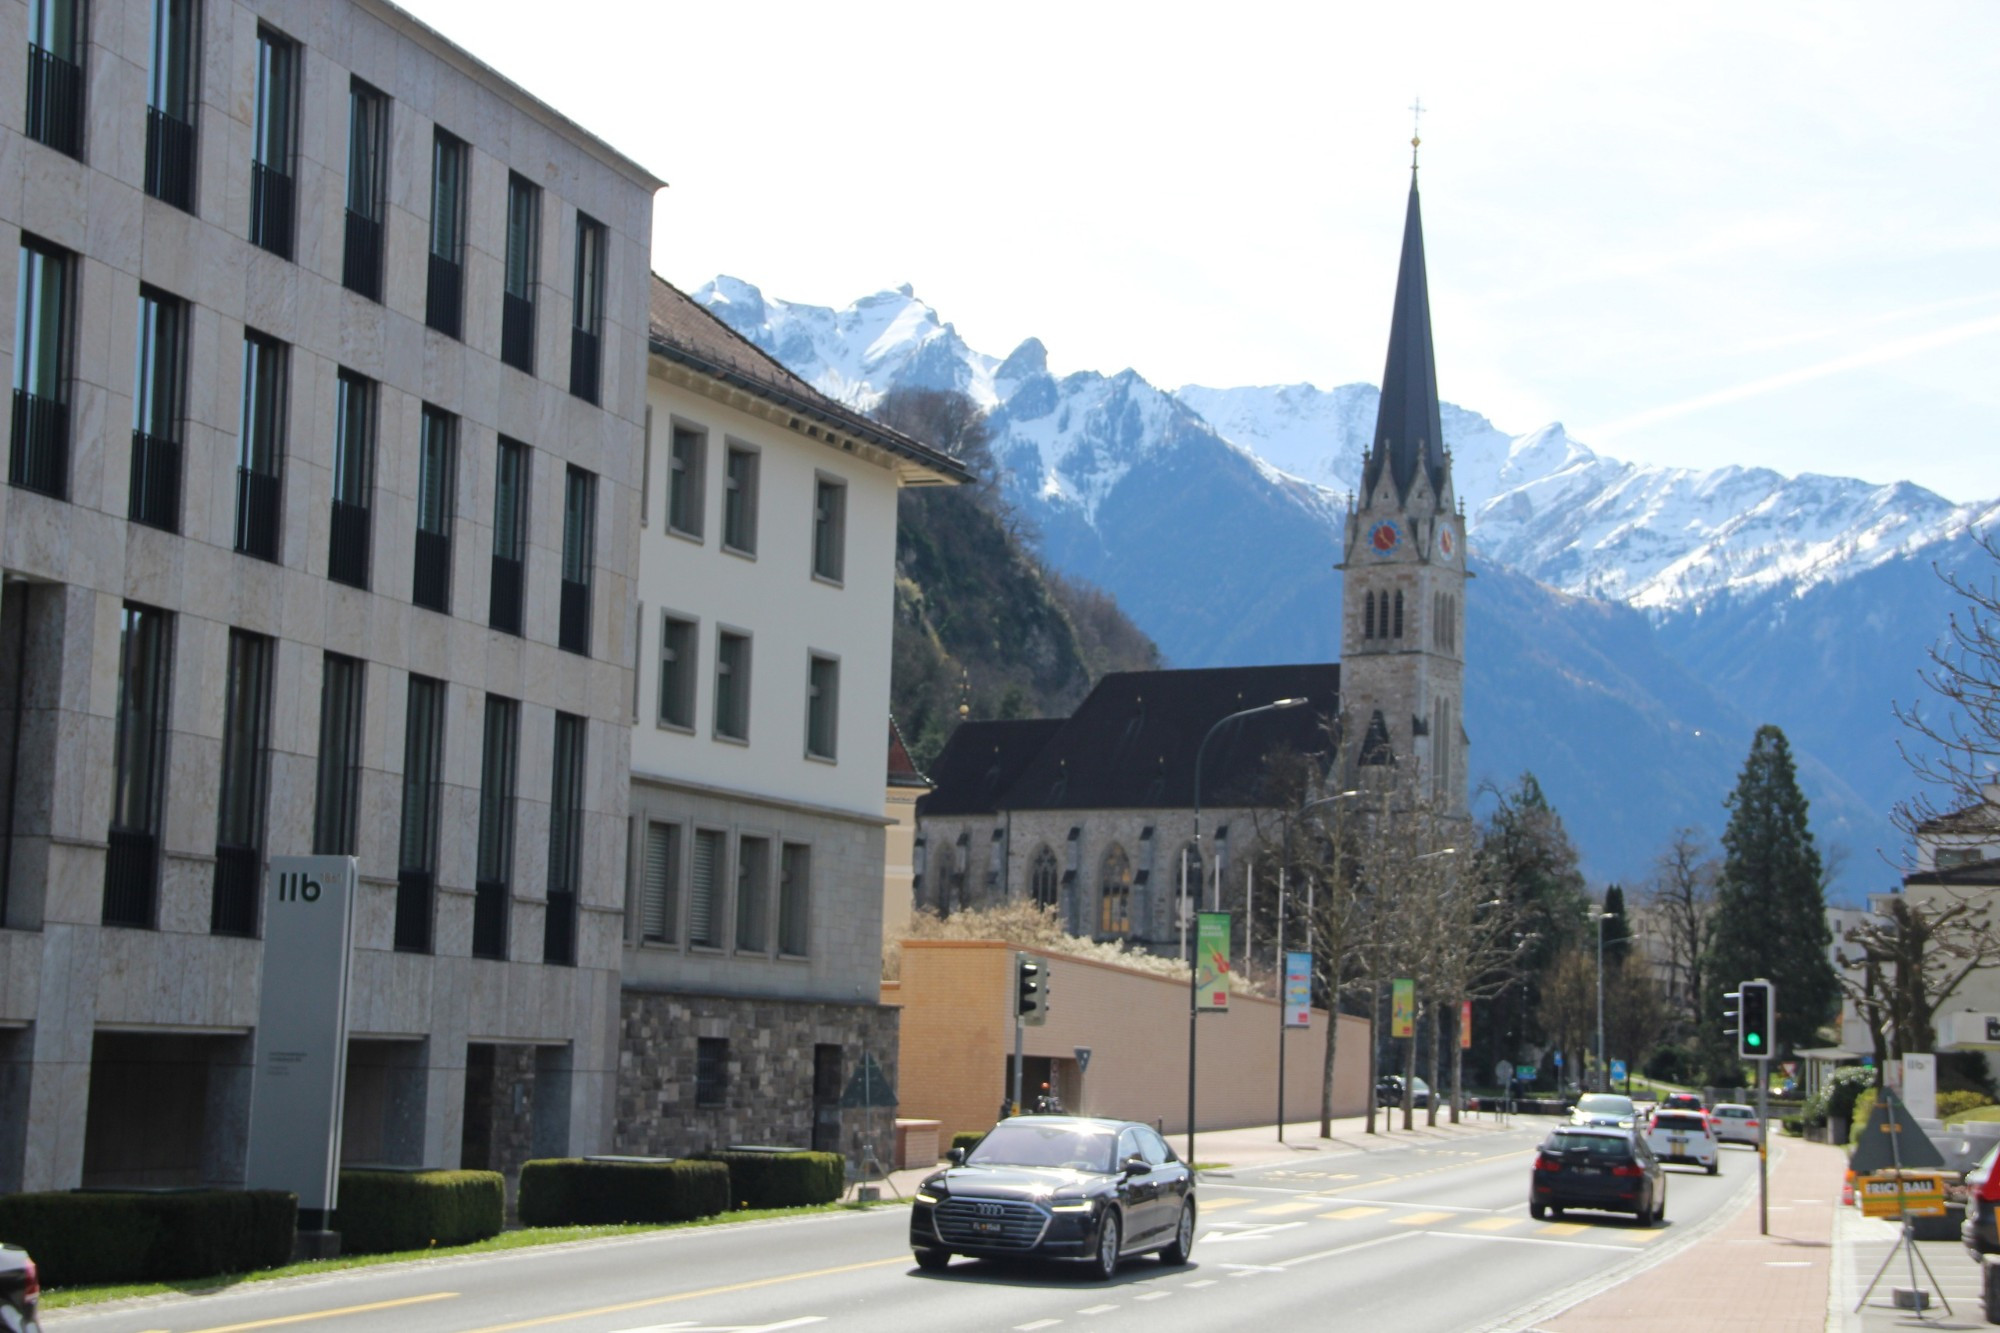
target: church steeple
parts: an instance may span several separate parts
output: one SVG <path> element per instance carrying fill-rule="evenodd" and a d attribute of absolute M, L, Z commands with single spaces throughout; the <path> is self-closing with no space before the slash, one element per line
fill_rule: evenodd
<path fill-rule="evenodd" d="M 1446 464 L 1441 429 L 1418 190 L 1413 162 L 1399 275 L 1375 432 L 1364 470 L 1364 495 L 1373 493 L 1387 465 L 1399 500 L 1406 499 L 1420 466 L 1427 471 L 1433 494 L 1442 493 Z"/>

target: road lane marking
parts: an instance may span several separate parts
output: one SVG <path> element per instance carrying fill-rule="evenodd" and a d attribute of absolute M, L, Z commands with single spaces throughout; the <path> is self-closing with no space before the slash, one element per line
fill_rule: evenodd
<path fill-rule="evenodd" d="M 1063 1321 L 1055 1318 L 1046 1318 L 1015 1326 L 1016 1333 L 1033 1333 L 1038 1330 L 1058 1325 Z"/>
<path fill-rule="evenodd" d="M 1438 1233 L 1398 1232 L 1283 1261 L 1278 1267 L 1286 1269 L 1306 1263 L 1356 1252 L 1382 1245 L 1413 1238 L 1421 1234 L 1444 1234 Z"/>
<path fill-rule="evenodd" d="M 1237 1196 L 1227 1196 L 1220 1198 L 1201 1200 L 1199 1206 L 1203 1211 L 1210 1212 L 1255 1202 L 1255 1200 L 1247 1197 Z"/>
<path fill-rule="evenodd" d="M 1196 1289 L 1203 1288 L 1217 1284 L 1215 1279 L 1201 1279 L 1188 1282 L 1184 1285 L 1190 1289 Z"/>
<path fill-rule="evenodd" d="M 1346 1208 L 1319 1214 L 1320 1219 L 1341 1221 L 1358 1219 L 1375 1216 L 1387 1211 L 1386 1207 L 1372 1206 L 1353 1206 Z"/>
<path fill-rule="evenodd" d="M 1649 1228 L 1644 1230 L 1625 1233 L 1620 1233 L 1620 1238 L 1634 1244 L 1645 1244 L 1655 1240 L 1666 1233 L 1662 1230 L 1657 1228 Z"/>
<path fill-rule="evenodd" d="M 883 1259 L 781 1275 L 610 1305 L 583 1309 L 502 1324 L 482 1326 L 464 1333 L 509 1333 L 513 1330 L 567 1323 L 712 1296 L 728 1294 L 911 1262 L 908 1254 Z M 265 1324 L 248 1324 L 225 1329 L 201 1330 L 197 1333 L 233 1333 L 234 1328 L 264 1328 Z"/>
<path fill-rule="evenodd" d="M 195 1333 L 238 1333 L 243 1330 L 251 1330 L 285 1326 L 322 1319 L 402 1307 L 454 1298 L 460 1294 L 455 1292 L 437 1292 L 423 1295 L 299 1314 L 213 1327 L 195 1331 Z"/>
<path fill-rule="evenodd" d="M 1138 1302 L 1154 1301 L 1168 1297 L 1175 1293 L 1171 1290 L 1159 1290 L 1140 1295 L 1134 1298 Z"/>
<path fill-rule="evenodd" d="M 1455 1214 L 1449 1212 L 1433 1211 L 1423 1211 L 1392 1219 L 1395 1225 L 1410 1227 L 1428 1226 L 1443 1221 L 1451 1220 Z"/>
<path fill-rule="evenodd" d="M 1492 1214 L 1505 1211 L 1499 1208 L 1448 1205 L 1433 1203 L 1419 1203 L 1408 1200 L 1393 1200 L 1359 1197 L 1346 1194 L 1322 1195 L 1322 1203 L 1345 1203 L 1379 1205 L 1396 1208 L 1421 1208 L 1442 1210 L 1451 1213 Z"/>
<path fill-rule="evenodd" d="M 1565 1237 L 1577 1234 L 1590 1229 L 1585 1224 L 1560 1222 L 1544 1226 L 1538 1231 L 1540 1235 L 1555 1237 Z"/>
<path fill-rule="evenodd" d="M 1524 1244 L 1570 1248 L 1594 1249 L 1601 1252 L 1623 1248 L 1617 1245 L 1597 1242 L 1558 1239 L 1539 1236 L 1521 1236 L 1455 1231 L 1432 1230 L 1415 1234 L 1451 1239 Z"/>
<path fill-rule="evenodd" d="M 1324 1201 L 1320 1199 L 1304 1199 L 1268 1205 L 1251 1210 L 1255 1215 L 1283 1215 L 1313 1210 L 1324 1206 Z"/>
<path fill-rule="evenodd" d="M 680 1321 L 617 1331 L 617 1333 L 773 1333 L 827 1321 L 825 1316 L 806 1316 L 764 1325 L 699 1325 L 692 1321 Z"/>
<path fill-rule="evenodd" d="M 1494 1232 L 1508 1230 L 1525 1224 L 1528 1219 L 1517 1217 L 1496 1216 L 1463 1222 L 1462 1226 L 1468 1230 L 1487 1232 Z"/>
<path fill-rule="evenodd" d="M 1120 1308 L 1114 1303 L 1105 1303 L 1079 1310 L 1077 1313 L 1083 1315 L 1096 1315 L 1114 1311 Z"/>

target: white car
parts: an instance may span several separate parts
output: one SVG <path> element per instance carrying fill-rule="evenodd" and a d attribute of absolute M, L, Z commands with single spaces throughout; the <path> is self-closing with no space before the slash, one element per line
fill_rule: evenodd
<path fill-rule="evenodd" d="M 1615 1094 L 1585 1094 L 1570 1112 L 1570 1124 L 1582 1127 L 1612 1127 L 1630 1129 L 1634 1127 L 1637 1114 L 1632 1098 Z"/>
<path fill-rule="evenodd" d="M 1715 1127 L 1716 1138 L 1722 1142 L 1733 1142 L 1757 1146 L 1761 1140 L 1761 1129 L 1755 1108 L 1747 1105 L 1723 1103 L 1715 1106 L 1711 1112 Z"/>
<path fill-rule="evenodd" d="M 1701 1166 L 1712 1176 L 1719 1171 L 1719 1147 L 1707 1116 L 1700 1111 L 1658 1110 L 1651 1117 L 1646 1130 L 1648 1144 L 1661 1161 Z"/>

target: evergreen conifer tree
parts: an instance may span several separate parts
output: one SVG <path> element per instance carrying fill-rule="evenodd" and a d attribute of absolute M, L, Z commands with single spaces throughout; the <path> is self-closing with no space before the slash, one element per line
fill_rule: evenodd
<path fill-rule="evenodd" d="M 1767 724 L 1758 730 L 1735 789 L 1725 803 L 1731 814 L 1722 838 L 1725 856 L 1718 882 L 1713 940 L 1706 968 L 1710 993 L 1703 1041 L 1718 1069 L 1734 1065 L 1734 1050 L 1725 1034 L 1724 994 L 1747 979 L 1766 978 L 1776 984 L 1778 1056 L 1815 1043 L 1817 1030 L 1832 1017 L 1840 992 L 1829 954 L 1831 936 L 1826 917 L 1820 858 L 1808 825 L 1807 802 L 1799 789 L 1787 739 L 1778 727 Z"/>

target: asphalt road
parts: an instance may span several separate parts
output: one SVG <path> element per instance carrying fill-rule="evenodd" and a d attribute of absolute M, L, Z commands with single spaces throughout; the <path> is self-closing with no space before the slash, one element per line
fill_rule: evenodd
<path fill-rule="evenodd" d="M 1202 1178 L 1200 1235 L 1190 1265 L 1170 1269 L 1150 1258 L 1129 1261 L 1111 1284 L 1096 1284 L 1071 1268 L 1031 1268 L 956 1261 L 942 1274 L 919 1273 L 906 1246 L 907 1214 L 891 1209 L 664 1233 L 244 1286 L 211 1296 L 168 1298 L 113 1310 L 54 1311 L 44 1319 L 52 1333 L 242 1333 L 267 1327 L 340 1333 L 395 1329 L 482 1333 L 542 1327 L 605 1333 L 704 1333 L 708 1330 L 853 1329 L 877 1333 L 1074 1328 L 1177 1329 L 1319 1327 L 1336 1313 L 1342 1325 L 1446 1333 L 1507 1325 L 1559 1291 L 1617 1280 L 1619 1272 L 1688 1241 L 1703 1221 L 1755 1183 L 1755 1154 L 1729 1147 L 1719 1177 L 1671 1167 L 1666 1227 L 1645 1230 L 1624 1218 L 1570 1213 L 1562 1223 L 1532 1221 L 1525 1210 L 1530 1155 L 1545 1123 L 1452 1144 L 1311 1159 Z"/>

